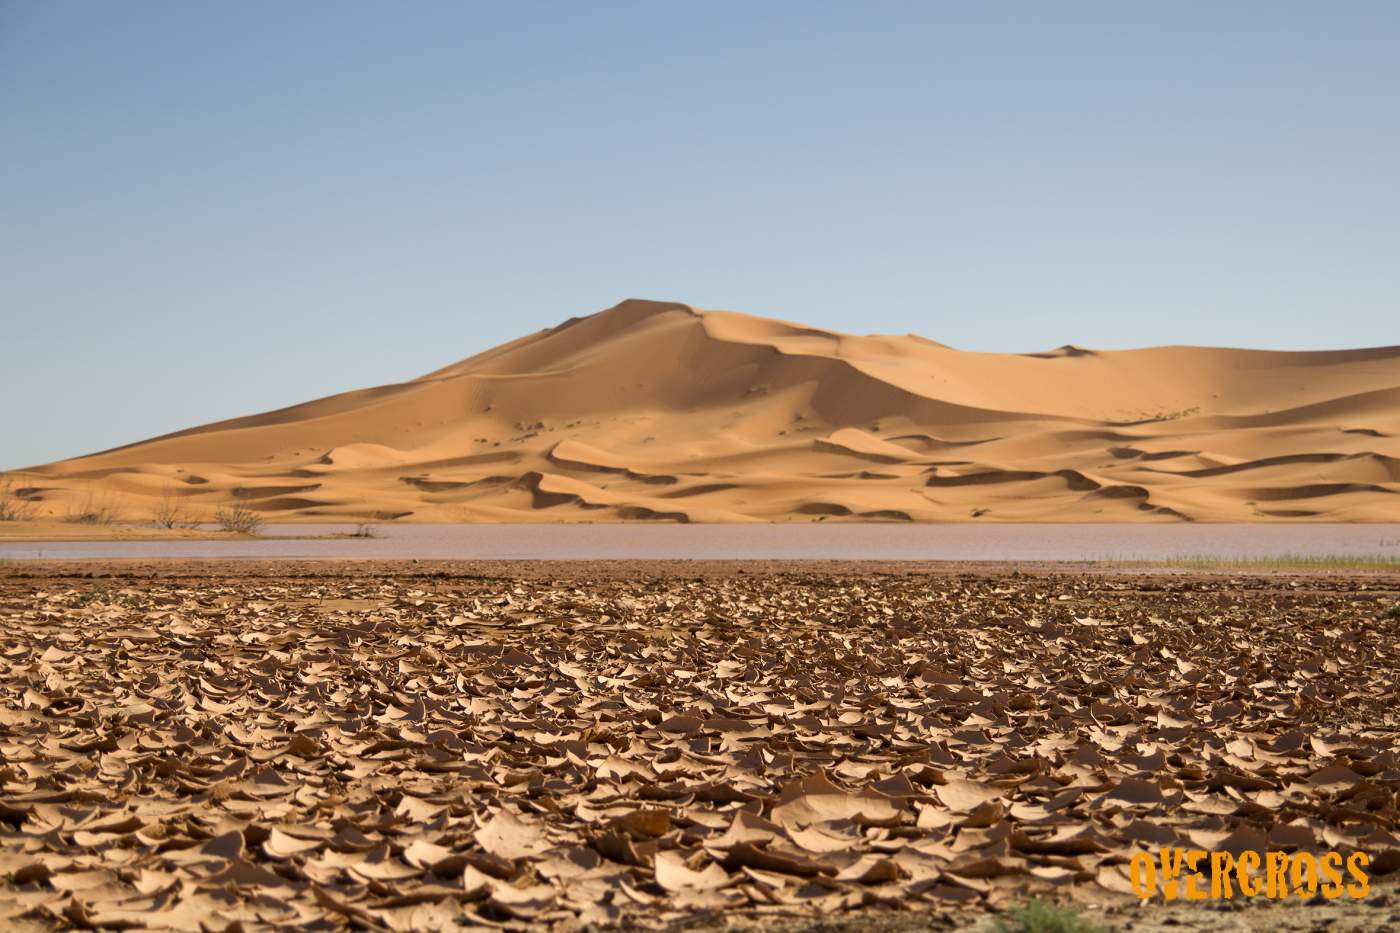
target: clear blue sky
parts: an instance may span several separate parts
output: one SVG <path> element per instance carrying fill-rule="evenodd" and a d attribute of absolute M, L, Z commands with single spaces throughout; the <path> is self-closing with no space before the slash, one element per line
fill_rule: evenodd
<path fill-rule="evenodd" d="M 25 465 L 362 386 L 407 379 L 492 345 L 635 295 L 741 310 L 857 332 L 918 333 L 966 349 L 1032 351 L 1070 342 L 1108 348 L 1173 342 L 1303 349 L 1400 343 L 1400 3 L 1391 2 L 619 3 L 92 2 L 0 0 L 0 468 Z"/>

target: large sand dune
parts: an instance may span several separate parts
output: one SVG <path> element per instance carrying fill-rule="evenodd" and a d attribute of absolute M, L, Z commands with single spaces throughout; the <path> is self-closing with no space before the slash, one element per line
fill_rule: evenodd
<path fill-rule="evenodd" d="M 135 519 L 172 493 L 198 517 L 236 499 L 277 520 L 575 521 L 652 520 L 727 521 L 849 520 L 1112 521 L 1400 520 L 1400 347 L 1328 352 L 1274 352 L 1186 347 L 1099 352 L 1073 347 L 1022 355 L 959 351 L 917 336 L 852 336 L 738 313 L 697 310 L 681 304 L 633 300 L 504 345 L 406 383 L 351 392 L 21 472 L 23 487 L 46 515 L 61 515 L 98 500 Z"/>

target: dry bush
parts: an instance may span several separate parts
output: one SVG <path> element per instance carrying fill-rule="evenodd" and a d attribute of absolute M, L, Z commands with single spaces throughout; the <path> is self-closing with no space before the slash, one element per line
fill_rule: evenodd
<path fill-rule="evenodd" d="M 173 485 L 167 485 L 151 511 L 152 520 L 157 527 L 168 529 L 193 527 L 196 523 L 185 509 Z"/>
<path fill-rule="evenodd" d="M 260 513 L 243 503 L 233 499 L 226 507 L 217 510 L 215 520 L 223 531 L 240 534 L 256 535 L 263 524 L 263 519 Z"/>
<path fill-rule="evenodd" d="M 0 476 L 0 521 L 26 521 L 31 519 L 35 516 L 36 504 L 31 500 L 20 494 L 12 476 Z"/>
<path fill-rule="evenodd" d="M 121 518 L 116 508 L 108 498 L 104 497 L 99 498 L 93 489 L 89 489 L 81 507 L 76 509 L 70 507 L 61 520 L 68 523 L 105 526 L 113 524 Z"/>

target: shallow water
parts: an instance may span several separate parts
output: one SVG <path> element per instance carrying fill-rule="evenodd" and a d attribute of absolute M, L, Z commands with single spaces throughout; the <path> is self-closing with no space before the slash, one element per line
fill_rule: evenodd
<path fill-rule="evenodd" d="M 1027 561 L 1044 560 L 1158 560 L 1199 555 L 1230 557 L 1400 555 L 1400 524 L 799 524 L 758 525 L 592 524 L 411 524 L 374 526 L 374 539 L 289 537 L 350 532 L 352 525 L 268 525 L 261 539 L 209 540 L 0 542 L 0 559 L 63 558 L 334 558 L 591 559 L 758 559 Z"/>

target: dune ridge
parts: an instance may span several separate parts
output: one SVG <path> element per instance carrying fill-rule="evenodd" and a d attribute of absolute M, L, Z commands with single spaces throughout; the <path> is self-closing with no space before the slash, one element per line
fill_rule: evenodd
<path fill-rule="evenodd" d="M 730 311 L 703 311 L 677 302 L 629 301 L 513 341 L 400 384 L 369 388 L 195 428 L 11 474 L 42 516 L 58 517 L 99 496 L 135 520 L 172 494 L 197 519 L 235 499 L 278 521 L 863 521 L 1400 521 L 1400 346 L 1341 351 L 1285 352 L 1174 346 L 1112 352 L 1068 346 L 1036 354 L 964 352 L 918 336 L 855 336 Z"/>

